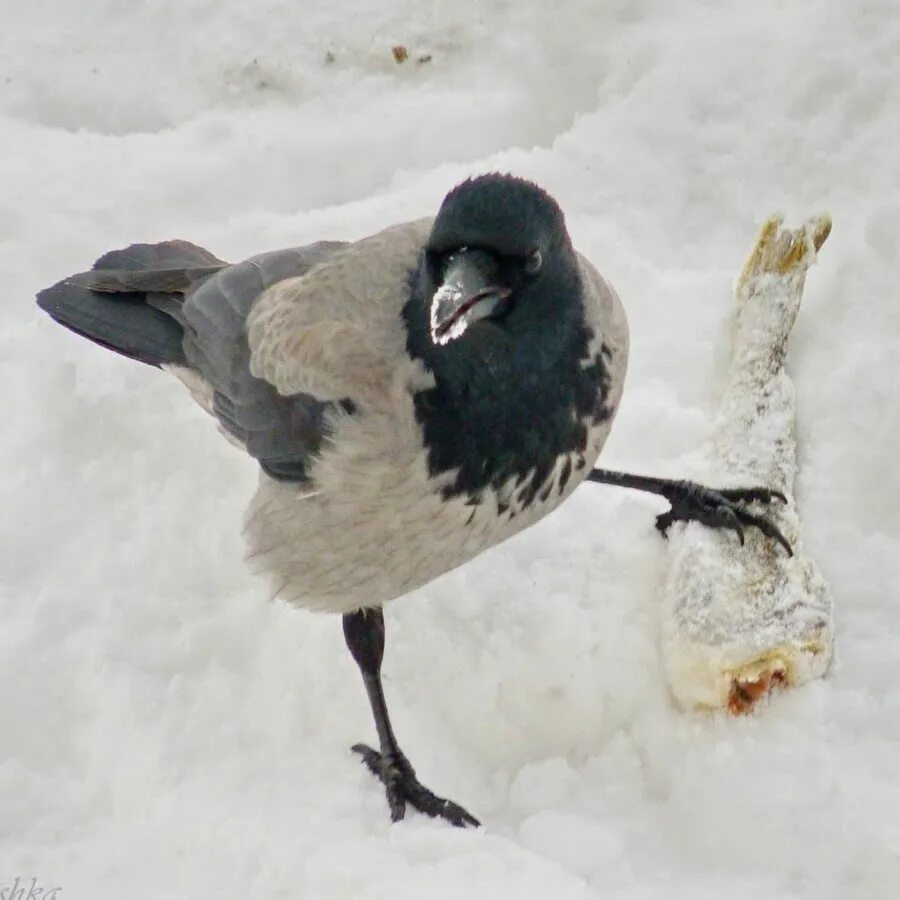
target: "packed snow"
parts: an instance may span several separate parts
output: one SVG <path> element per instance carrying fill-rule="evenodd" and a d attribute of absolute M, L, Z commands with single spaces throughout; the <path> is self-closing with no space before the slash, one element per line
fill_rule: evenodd
<path fill-rule="evenodd" d="M 898 235 L 900 231 L 900 11 L 895 0 L 595 2 L 369 0 L 348 6 L 322 0 L 118 0 L 0 2 L 0 262 L 7 284 L 0 314 L 0 379 L 4 424 L 0 447 L 0 663 L 0 890 L 34 882 L 61 900 L 109 898 L 530 898 L 887 900 L 900 886 L 900 656 L 897 649 L 900 544 Z M 425 783 L 475 812 L 486 827 L 465 832 L 415 814 L 391 826 L 382 789 L 348 748 L 375 735 L 362 686 L 336 620 L 273 603 L 243 562 L 240 517 L 256 481 L 255 465 L 229 446 L 175 380 L 80 341 L 37 312 L 34 292 L 128 242 L 186 237 L 229 259 L 322 238 L 359 238 L 397 221 L 434 213 L 443 194 L 466 174 L 504 169 L 539 181 L 561 201 L 576 244 L 618 288 L 631 318 L 632 356 L 623 405 L 601 462 L 609 468 L 701 479 L 727 356 L 731 286 L 764 218 L 781 208 L 791 222 L 828 209 L 836 227 L 809 279 L 787 359 L 797 392 L 800 477 L 795 490 L 806 543 L 835 594 L 838 658 L 827 678 L 778 697 L 747 719 L 677 712 L 660 664 L 660 596 L 670 561 L 653 525 L 658 499 L 590 484 L 541 524 L 388 608 L 385 683 L 399 737 Z"/>

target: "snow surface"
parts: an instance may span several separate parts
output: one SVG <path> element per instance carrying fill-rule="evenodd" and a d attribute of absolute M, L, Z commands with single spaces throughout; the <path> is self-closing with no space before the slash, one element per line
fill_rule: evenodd
<path fill-rule="evenodd" d="M 1 0 L 0 14 L 0 262 L 7 284 L 0 314 L 0 380 L 5 428 L 0 443 L 0 663 L 0 889 L 29 878 L 72 898 L 692 898 L 893 898 L 900 883 L 900 657 L 897 646 L 900 515 L 897 246 L 900 229 L 900 15 L 896 0 L 530 2 L 370 2 L 194 0 Z M 839 659 L 828 679 L 774 699 L 759 715 L 741 720 L 676 713 L 660 668 L 658 601 L 668 557 L 652 526 L 658 501 L 614 488 L 586 486 L 542 524 L 389 608 L 386 686 L 400 738 L 426 784 L 468 806 L 487 826 L 465 833 L 416 815 L 391 827 L 381 789 L 347 749 L 374 730 L 338 621 L 273 604 L 243 564 L 239 520 L 257 476 L 172 380 L 80 341 L 37 314 L 34 292 L 129 241 L 187 237 L 230 259 L 319 238 L 356 238 L 403 219 L 429 214 L 460 177 L 497 168 L 537 179 L 560 199 L 576 243 L 616 285 L 630 314 L 633 353 L 624 403 L 603 464 L 658 474 L 699 476 L 726 361 L 730 289 L 761 222 L 778 207 L 794 222 L 824 207 L 836 227 L 809 279 L 788 359 L 799 406 L 799 503 L 808 551 L 820 563 L 836 597 Z M 390 51 L 400 43 L 410 52 L 399 66 Z"/>

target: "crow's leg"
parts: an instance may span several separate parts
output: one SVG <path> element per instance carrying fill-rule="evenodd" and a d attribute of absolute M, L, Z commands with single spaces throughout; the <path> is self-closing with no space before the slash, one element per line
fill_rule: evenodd
<path fill-rule="evenodd" d="M 361 755 L 366 765 L 384 784 L 393 822 L 404 818 L 407 804 L 432 817 L 441 817 L 456 826 L 479 826 L 479 822 L 459 805 L 436 796 L 418 781 L 414 770 L 399 747 L 391 725 L 381 682 L 380 672 L 384 649 L 385 629 L 382 609 L 370 608 L 343 615 L 343 626 L 346 643 L 360 669 L 373 713 L 379 742 L 379 752 L 364 744 L 354 745 L 353 750 Z"/>
<path fill-rule="evenodd" d="M 713 489 L 691 482 L 636 475 L 595 468 L 586 478 L 590 481 L 624 487 L 657 494 L 668 500 L 671 505 L 669 510 L 657 517 L 656 526 L 665 537 L 670 525 L 676 521 L 697 521 L 710 527 L 727 528 L 736 531 L 740 544 L 744 544 L 744 526 L 755 526 L 766 536 L 779 542 L 789 555 L 793 555 L 790 544 L 775 525 L 766 516 L 753 514 L 745 508 L 746 504 L 757 502 L 767 504 L 776 499 L 786 504 L 786 498 L 781 492 L 761 487 L 726 489 Z"/>

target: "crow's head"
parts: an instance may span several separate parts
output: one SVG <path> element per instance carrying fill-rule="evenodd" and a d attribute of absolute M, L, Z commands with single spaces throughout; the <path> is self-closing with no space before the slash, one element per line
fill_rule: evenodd
<path fill-rule="evenodd" d="M 491 174 L 463 182 L 446 195 L 422 252 L 403 311 L 409 355 L 422 361 L 434 378 L 434 385 L 415 393 L 416 416 L 422 426 L 431 474 L 455 472 L 453 484 L 443 486 L 444 495 L 467 494 L 476 504 L 487 486 L 500 487 L 511 478 L 528 479 L 533 500 L 561 454 L 584 452 L 587 438 L 587 420 L 596 404 L 602 379 L 589 351 L 591 330 L 586 324 L 580 264 L 556 201 L 534 183 L 507 175 Z"/>
<path fill-rule="evenodd" d="M 580 288 L 577 260 L 559 206 L 545 191 L 528 181 L 508 175 L 492 174 L 465 181 L 447 194 L 435 220 L 418 272 L 418 301 L 427 303 L 430 340 L 436 348 L 448 347 L 479 331 L 482 341 L 492 336 L 502 341 L 540 332 L 569 317 L 571 303 L 578 299 Z"/>

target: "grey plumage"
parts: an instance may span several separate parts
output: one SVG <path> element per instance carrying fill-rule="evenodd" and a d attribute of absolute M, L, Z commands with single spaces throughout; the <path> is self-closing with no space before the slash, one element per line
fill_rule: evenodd
<path fill-rule="evenodd" d="M 318 450 L 322 439 L 324 414 L 329 405 L 308 394 L 297 392 L 288 397 L 280 395 L 272 384 L 253 375 L 250 368 L 250 349 L 246 335 L 246 320 L 254 304 L 267 288 L 288 278 L 301 276 L 342 246 L 339 242 L 321 242 L 307 247 L 266 253 L 236 265 L 224 267 L 185 294 L 181 312 L 185 332 L 183 343 L 186 366 L 201 377 L 212 397 L 211 411 L 226 431 L 273 477 L 304 478 L 308 459 Z"/>

